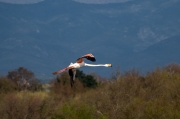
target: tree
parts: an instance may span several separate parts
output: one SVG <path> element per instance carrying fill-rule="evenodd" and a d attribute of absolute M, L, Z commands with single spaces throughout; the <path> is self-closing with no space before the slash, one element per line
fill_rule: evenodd
<path fill-rule="evenodd" d="M 7 78 L 13 81 L 19 88 L 23 89 L 27 89 L 27 88 L 31 90 L 32 89 L 34 90 L 35 88 L 35 90 L 40 87 L 39 84 L 39 82 L 37 78 L 35 78 L 35 76 L 33 72 L 23 67 L 19 67 L 19 68 L 9 72 L 8 71 Z"/>
<path fill-rule="evenodd" d="M 77 70 L 76 73 L 76 78 L 77 78 L 82 82 L 85 87 L 92 88 L 96 87 L 98 83 L 97 82 L 93 76 L 91 75 L 86 75 L 82 72 L 84 71 Z"/>

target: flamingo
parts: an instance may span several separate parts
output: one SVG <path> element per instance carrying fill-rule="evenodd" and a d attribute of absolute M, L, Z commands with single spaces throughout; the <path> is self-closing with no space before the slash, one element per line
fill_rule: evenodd
<path fill-rule="evenodd" d="M 94 62 L 96 61 L 95 57 L 90 53 L 85 55 L 84 55 L 81 57 L 77 59 L 75 63 L 69 63 L 71 64 L 67 67 L 61 70 L 54 72 L 53 73 L 54 75 L 59 74 L 66 71 L 67 70 L 69 70 L 69 74 L 70 78 L 71 86 L 72 87 L 74 83 L 76 73 L 76 69 L 80 68 L 84 66 L 97 67 L 97 66 L 112 67 L 112 65 L 110 64 L 88 64 L 84 62 L 84 58 L 86 58 L 86 59 L 91 61 Z"/>

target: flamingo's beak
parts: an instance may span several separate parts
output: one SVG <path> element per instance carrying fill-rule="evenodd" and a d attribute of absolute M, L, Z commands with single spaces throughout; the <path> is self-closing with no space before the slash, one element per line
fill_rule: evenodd
<path fill-rule="evenodd" d="M 106 63 L 107 67 L 112 67 L 112 64 L 107 64 Z"/>

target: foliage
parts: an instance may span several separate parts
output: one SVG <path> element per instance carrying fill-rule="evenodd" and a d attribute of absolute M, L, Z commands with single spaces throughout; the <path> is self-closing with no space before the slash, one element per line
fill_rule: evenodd
<path fill-rule="evenodd" d="M 60 94 L 64 96 L 67 96 L 72 95 L 77 92 L 84 92 L 86 87 L 91 88 L 93 88 L 97 86 L 97 82 L 92 75 L 85 75 L 82 71 L 78 70 L 76 71 L 76 76 L 75 83 L 72 89 L 70 86 L 70 78 L 68 73 L 67 72 L 60 74 L 62 75 L 56 76 L 58 77 L 51 82 L 53 86 L 52 85 L 51 91 L 59 94 L 60 96 Z"/>
<path fill-rule="evenodd" d="M 31 92 L 27 90 L 18 92 L 18 91 L 9 90 L 9 88 L 0 88 L 4 90 L 3 92 L 10 92 L 12 93 L 0 94 L 0 118 L 3 119 L 32 119 L 30 118 L 37 119 L 84 119 L 136 119 L 176 119 L 180 118 L 180 71 L 180 66 L 174 63 L 163 67 L 159 67 L 152 71 L 142 76 L 138 70 L 133 69 L 125 72 L 119 75 L 119 69 L 112 81 L 103 82 L 103 85 L 100 85 L 96 88 L 85 88 L 82 83 L 77 79 L 75 85 L 72 89 L 69 82 L 69 77 L 67 73 L 64 73 L 56 78 L 51 85 L 51 92 L 46 92 L 40 91 Z M 0 86 L 5 85 L 7 79 L 3 79 L 4 77 L 0 81 Z M 88 76 L 81 72 L 80 78 Z"/>
<path fill-rule="evenodd" d="M 63 74 L 59 76 L 58 75 L 56 79 L 52 80 L 51 85 L 51 94 L 52 94 L 56 95 L 54 96 L 57 100 L 66 101 L 72 98 L 73 97 L 75 97 L 77 93 L 79 94 L 85 91 L 85 89 L 82 84 L 77 78 L 75 81 L 75 83 L 73 87 L 70 86 L 70 81 L 69 74 L 67 72 L 63 73 Z"/>
<path fill-rule="evenodd" d="M 31 71 L 30 71 L 23 67 L 19 67 L 19 68 L 12 71 L 8 72 L 7 78 L 8 78 L 15 82 L 17 85 L 21 85 L 22 81 L 24 81 L 24 80 L 28 81 L 34 78 L 34 73 Z"/>
<path fill-rule="evenodd" d="M 176 63 L 173 63 L 169 64 L 166 66 L 162 68 L 172 74 L 174 73 L 179 74 L 180 74 L 180 65 Z"/>
<path fill-rule="evenodd" d="M 13 92 L 19 89 L 18 88 L 11 80 L 9 80 L 5 77 L 0 77 L 0 92 L 1 94 L 11 92 Z"/>
<path fill-rule="evenodd" d="M 123 118 L 124 119 L 135 118 L 133 119 L 140 118 L 147 118 L 145 119 L 160 118 L 167 119 L 180 118 L 180 100 L 179 102 L 180 94 L 180 89 L 178 88 L 180 85 L 180 77 L 179 73 L 173 73 L 173 74 L 162 68 L 157 68 L 157 69 L 151 72 L 146 74 L 145 76 L 141 76 L 139 72 L 135 70 L 134 69 L 124 73 L 122 76 L 112 82 L 108 83 L 94 92 L 89 94 L 88 96 L 81 100 L 84 100 L 91 105 L 95 105 L 99 111 L 103 114 L 108 114 L 110 118 L 117 119 Z"/>
<path fill-rule="evenodd" d="M 31 85 L 26 88 L 27 89 L 31 91 L 38 91 L 43 90 L 42 84 L 41 84 L 40 80 L 39 80 L 36 78 L 32 79 L 31 78 L 30 84 Z"/>
<path fill-rule="evenodd" d="M 97 82 L 92 75 L 86 75 L 82 72 L 84 71 L 77 70 L 76 73 L 76 77 L 82 82 L 85 87 L 92 88 L 97 87 L 98 82 L 97 84 Z"/>
<path fill-rule="evenodd" d="M 49 109 L 51 102 L 48 102 L 48 96 L 46 93 L 40 92 L 33 93 L 25 91 L 26 92 L 22 91 L 24 92 L 12 93 L 7 95 L 3 97 L 0 103 L 1 104 L 0 113 L 1 114 L 0 117 L 2 119 L 45 119 L 49 117 L 49 113 L 51 113 Z"/>
<path fill-rule="evenodd" d="M 42 89 L 42 85 L 40 84 L 38 79 L 36 78 L 35 77 L 34 73 L 31 71 L 23 67 L 19 67 L 19 68 L 9 72 L 8 71 L 7 78 L 13 81 L 19 88 L 19 89 L 24 90 L 28 89 L 32 91 L 40 90 Z"/>
<path fill-rule="evenodd" d="M 53 119 L 103 119 L 102 115 L 98 115 L 95 108 L 89 105 L 85 104 L 66 104 L 66 103 L 56 111 L 54 115 Z"/>

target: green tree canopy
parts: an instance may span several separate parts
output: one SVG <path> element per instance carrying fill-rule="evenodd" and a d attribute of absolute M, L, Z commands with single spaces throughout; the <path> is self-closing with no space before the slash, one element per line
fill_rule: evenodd
<path fill-rule="evenodd" d="M 77 70 L 76 73 L 76 78 L 77 78 L 82 82 L 85 87 L 92 88 L 96 87 L 98 83 L 97 82 L 93 76 L 91 75 L 86 75 L 82 72 L 84 71 Z"/>

